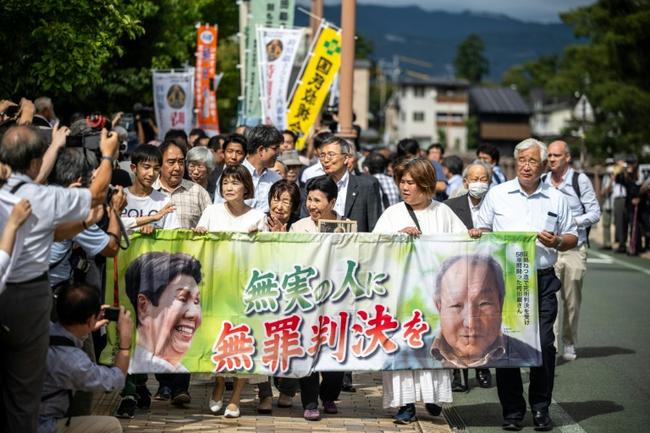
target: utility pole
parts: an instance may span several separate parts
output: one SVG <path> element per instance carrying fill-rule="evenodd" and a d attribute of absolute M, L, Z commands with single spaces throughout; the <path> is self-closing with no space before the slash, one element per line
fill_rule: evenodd
<path fill-rule="evenodd" d="M 338 135 L 345 138 L 356 138 L 356 133 L 353 127 L 353 82 L 355 55 L 355 36 L 356 14 L 356 0 L 342 0 L 341 6 L 342 28 L 342 53 L 340 73 L 340 93 L 338 113 L 339 127 Z"/>
<path fill-rule="evenodd" d="M 312 42 L 316 36 L 323 16 L 323 0 L 312 0 L 311 5 L 310 26 L 311 38 Z"/>

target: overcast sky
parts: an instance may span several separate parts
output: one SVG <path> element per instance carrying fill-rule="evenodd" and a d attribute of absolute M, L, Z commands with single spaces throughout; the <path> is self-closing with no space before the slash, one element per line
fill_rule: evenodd
<path fill-rule="evenodd" d="M 544 22 L 560 22 L 558 13 L 564 11 L 581 6 L 595 3 L 595 0 L 358 0 L 359 3 L 390 5 L 417 5 L 425 9 L 458 12 L 465 10 L 477 12 L 489 12 L 508 15 L 512 17 L 527 21 Z M 325 0 L 325 5 L 330 4 L 332 0 Z"/>

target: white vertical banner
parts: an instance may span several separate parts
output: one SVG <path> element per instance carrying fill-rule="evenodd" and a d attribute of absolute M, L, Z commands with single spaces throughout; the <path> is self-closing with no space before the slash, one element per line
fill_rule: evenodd
<path fill-rule="evenodd" d="M 281 130 L 286 129 L 287 93 L 294 62 L 304 33 L 304 29 L 290 29 L 258 27 L 257 31 L 259 68 L 260 68 L 259 78 L 261 93 L 261 103 L 263 123 L 272 125 Z"/>
<path fill-rule="evenodd" d="M 153 71 L 154 109 L 155 107 L 156 121 L 159 131 L 159 139 L 162 140 L 166 132 L 171 129 L 182 129 L 189 133 L 193 126 L 194 88 L 195 72 L 194 68 L 188 68 L 182 71 Z"/>

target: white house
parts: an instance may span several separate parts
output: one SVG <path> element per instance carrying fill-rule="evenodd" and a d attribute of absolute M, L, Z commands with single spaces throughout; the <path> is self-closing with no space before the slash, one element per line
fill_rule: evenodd
<path fill-rule="evenodd" d="M 391 145 L 404 138 L 412 138 L 418 140 L 424 149 L 433 143 L 439 142 L 449 151 L 459 153 L 467 151 L 467 130 L 466 123 L 469 113 L 468 82 L 464 80 L 431 78 L 427 80 L 403 80 L 399 81 L 386 107 L 385 138 Z"/>

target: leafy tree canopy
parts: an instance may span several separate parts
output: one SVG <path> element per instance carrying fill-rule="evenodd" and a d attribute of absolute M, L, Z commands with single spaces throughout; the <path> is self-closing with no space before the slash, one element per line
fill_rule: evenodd
<path fill-rule="evenodd" d="M 485 45 L 481 37 L 476 34 L 470 34 L 458 47 L 456 56 L 454 60 L 454 64 L 456 76 L 460 78 L 464 78 L 468 80 L 472 83 L 480 83 L 483 76 L 489 74 L 489 63 L 484 54 L 485 49 Z"/>
<path fill-rule="evenodd" d="M 180 68 L 194 63 L 197 23 L 218 24 L 220 45 L 217 69 L 225 71 L 224 78 L 219 88 L 219 98 L 224 94 L 236 98 L 239 92 L 239 80 L 229 76 L 240 74 L 236 67 L 238 52 L 230 46 L 237 43 L 231 39 L 238 29 L 238 11 L 236 2 L 229 0 L 106 0 L 99 1 L 55 0 L 41 2 L 26 0 L 3 0 L 0 7 L 0 98 L 34 97 L 45 95 L 52 97 L 59 113 L 96 110 L 105 111 L 129 110 L 135 102 L 152 103 L 151 68 Z M 230 101 L 219 101 L 220 117 L 229 116 Z"/>
<path fill-rule="evenodd" d="M 576 37 L 586 39 L 586 43 L 572 45 L 566 48 L 561 58 L 554 60 L 546 58 L 511 68 L 504 76 L 504 84 L 514 84 L 525 93 L 528 89 L 541 85 L 549 95 L 570 101 L 576 94 L 586 94 L 595 109 L 596 121 L 587 131 L 586 140 L 589 149 L 594 155 L 603 156 L 609 152 L 640 152 L 643 145 L 650 144 L 650 124 L 647 120 L 647 114 L 650 110 L 650 34 L 647 30 L 650 26 L 650 2 L 646 0 L 600 0 L 592 5 L 575 9 L 561 15 L 562 21 L 573 27 Z"/>

